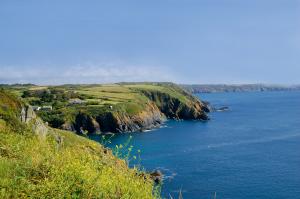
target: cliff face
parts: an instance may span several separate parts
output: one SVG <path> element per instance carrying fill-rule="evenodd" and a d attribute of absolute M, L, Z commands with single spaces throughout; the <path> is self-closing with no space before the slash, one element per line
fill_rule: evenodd
<path fill-rule="evenodd" d="M 77 133 L 82 133 L 89 132 L 87 133 L 104 132 L 109 132 L 116 133 L 129 132 L 142 131 L 148 129 L 154 128 L 160 125 L 166 120 L 165 116 L 153 102 L 146 103 L 146 105 L 144 110 L 134 115 L 131 115 L 125 112 L 117 111 L 113 112 L 108 112 L 94 116 L 92 116 L 87 113 L 80 112 L 76 116 L 75 121 L 71 124 L 64 124 L 65 129 L 70 130 L 74 129 Z"/>
<path fill-rule="evenodd" d="M 166 115 L 166 117 L 173 119 L 194 120 L 207 120 L 209 119 L 206 113 L 210 111 L 209 110 L 206 105 L 197 99 L 190 96 L 191 98 L 190 100 L 184 103 L 177 98 L 173 97 L 166 93 L 164 93 L 157 91 L 142 91 L 144 95 L 145 95 L 158 106 L 161 112 Z"/>
<path fill-rule="evenodd" d="M 167 118 L 172 119 L 195 120 L 208 120 L 209 118 L 206 113 L 210 111 L 206 105 L 196 98 L 189 96 L 190 98 L 188 101 L 184 102 L 177 98 L 165 93 L 157 91 L 147 91 L 143 90 L 142 93 L 144 95 L 149 99 L 143 110 L 136 114 L 131 115 L 125 112 L 117 111 L 109 112 L 95 116 L 91 116 L 86 113 L 79 113 L 76 117 L 75 121 L 72 125 L 77 132 L 81 133 L 86 132 L 90 133 L 99 132 L 111 132 L 115 133 L 132 132 L 141 131 L 157 127 L 163 123 Z"/>
<path fill-rule="evenodd" d="M 105 132 L 107 131 L 116 133 L 119 132 L 130 132 L 146 130 L 146 129 L 153 128 L 161 124 L 165 119 L 165 117 L 154 103 L 150 102 L 146 105 L 146 106 L 144 110 L 139 113 L 132 116 L 128 114 L 120 112 L 118 112 L 108 113 L 103 116 L 100 116 L 96 119 L 100 125 L 100 127 L 101 131 Z"/>
<path fill-rule="evenodd" d="M 21 109 L 20 118 L 21 122 L 26 123 L 27 123 L 30 128 L 31 126 L 32 131 L 40 137 L 44 139 L 46 136 L 48 132 L 48 130 L 46 126 L 42 120 L 36 116 L 35 112 L 34 111 L 31 106 L 27 106 L 23 105 Z"/>

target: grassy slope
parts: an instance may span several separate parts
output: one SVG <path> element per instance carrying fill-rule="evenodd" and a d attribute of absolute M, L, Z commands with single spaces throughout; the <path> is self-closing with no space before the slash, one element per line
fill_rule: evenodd
<path fill-rule="evenodd" d="M 84 138 L 65 131 L 50 129 L 47 137 L 44 141 L 34 134 L 28 126 L 19 122 L 19 114 L 21 103 L 12 95 L 0 89 L 0 193 L 0 198 L 26 198 L 29 196 L 32 198 L 154 198 L 152 191 L 153 187 L 152 182 L 136 175 L 137 169 L 129 169 L 123 160 L 116 159 L 108 150 L 108 152 L 99 144 Z M 63 138 L 63 143 L 58 143 L 55 138 L 57 135 Z"/>

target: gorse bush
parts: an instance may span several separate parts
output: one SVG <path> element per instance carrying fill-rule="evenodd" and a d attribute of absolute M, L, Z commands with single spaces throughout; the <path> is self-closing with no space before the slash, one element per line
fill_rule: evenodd
<path fill-rule="evenodd" d="M 133 198 L 140 199 L 155 198 L 159 197 L 159 193 L 155 191 L 153 183 L 147 175 L 139 175 L 141 171 L 136 168 L 129 169 L 126 161 L 115 157 L 112 152 L 96 142 L 87 139 L 76 135 L 70 132 L 48 128 L 48 135 L 43 139 L 34 133 L 28 124 L 23 124 L 19 122 L 19 113 L 21 105 L 15 97 L 3 91 L 0 92 L 0 159 L 0 198 L 105 198 Z M 12 124 L 10 119 L 17 122 Z M 24 125 L 21 129 L 17 126 Z"/>
<path fill-rule="evenodd" d="M 42 141 L 36 137 L 24 136 L 19 135 L 17 136 L 1 132 L 1 136 L 4 141 L 1 141 L 0 176 L 1 198 L 24 198 L 29 196 L 33 198 L 130 198 L 152 198 L 152 182 L 138 176 L 136 169 L 129 169 L 124 161 L 116 159 L 110 154 L 105 154 L 102 148 L 97 146 L 97 144 L 83 142 L 79 144 L 58 147 L 56 141 L 48 137 L 46 141 Z"/>

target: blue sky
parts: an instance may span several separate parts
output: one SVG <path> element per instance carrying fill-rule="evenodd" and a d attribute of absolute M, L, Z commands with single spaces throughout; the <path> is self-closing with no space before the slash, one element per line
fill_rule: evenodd
<path fill-rule="evenodd" d="M 149 1 L 143 0 L 84 0 L 29 0 L 25 1 L 13 0 L 0 0 L 0 83 L 25 83 L 52 84 L 75 83 L 104 83 L 124 81 L 171 81 L 179 83 L 265 83 L 296 84 L 300 83 L 300 0 L 294 0 L 153 0 Z"/>

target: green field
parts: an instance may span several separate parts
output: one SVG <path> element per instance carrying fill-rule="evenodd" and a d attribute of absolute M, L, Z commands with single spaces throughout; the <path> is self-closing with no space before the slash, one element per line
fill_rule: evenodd
<path fill-rule="evenodd" d="M 185 92 L 184 94 L 180 88 L 171 83 L 118 83 L 120 84 L 84 85 L 73 85 L 51 86 L 37 86 L 33 85 L 27 86 L 14 86 L 10 87 L 13 92 L 20 96 L 22 95 L 25 90 L 34 91 L 52 89 L 61 89 L 65 92 L 71 91 L 77 93 L 83 97 L 86 102 L 97 102 L 99 106 L 103 106 L 108 104 L 113 105 L 124 103 L 138 103 L 138 104 L 147 102 L 148 99 L 145 96 L 141 95 L 141 91 L 158 91 L 163 93 L 167 93 L 171 96 L 175 97 L 183 101 L 183 102 L 189 100 Z M 28 98 L 28 102 L 35 98 Z"/>

